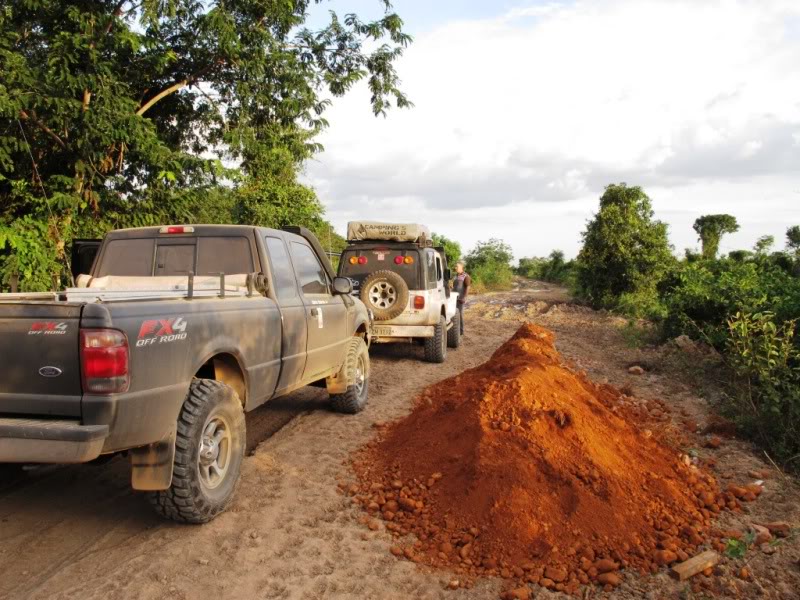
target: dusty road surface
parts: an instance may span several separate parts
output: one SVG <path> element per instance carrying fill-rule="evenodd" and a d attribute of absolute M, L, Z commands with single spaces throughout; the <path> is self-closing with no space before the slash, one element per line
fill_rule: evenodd
<path fill-rule="evenodd" d="M 127 464 L 120 458 L 104 465 L 38 468 L 13 481 L 0 482 L 0 598 L 126 598 L 259 598 L 449 598 L 496 598 L 506 585 L 500 580 L 480 581 L 471 589 L 444 590 L 453 576 L 393 557 L 388 550 L 394 542 L 380 522 L 376 531 L 367 528 L 348 496 L 340 492 L 336 484 L 353 481 L 348 459 L 375 434 L 374 426 L 409 413 L 416 395 L 428 385 L 484 362 L 526 319 L 555 331 L 557 346 L 565 358 L 597 381 L 608 381 L 643 399 L 661 399 L 672 409 L 663 426 L 677 446 L 708 461 L 721 484 L 749 482 L 752 472 L 764 473 L 764 493 L 740 514 L 724 514 L 719 527 L 746 533 L 753 523 L 784 521 L 797 528 L 800 523 L 800 492 L 794 479 L 785 477 L 747 443 L 722 436 L 718 448 L 706 448 L 705 428 L 717 422 L 709 407 L 719 394 L 712 372 L 701 369 L 706 357 L 691 349 L 647 345 L 645 334 L 625 328 L 625 320 L 570 304 L 563 288 L 522 280 L 515 291 L 474 297 L 468 309 L 468 334 L 461 349 L 450 352 L 444 366 L 421 362 L 421 348 L 403 345 L 373 348 L 369 408 L 353 418 L 328 412 L 323 390 L 308 389 L 268 405 L 248 417 L 248 443 L 253 453 L 246 460 L 233 508 L 206 526 L 183 526 L 159 521 L 140 497 L 129 490 Z M 800 597 L 800 536 L 795 529 L 791 536 L 750 550 L 740 559 L 726 559 L 712 577 L 698 576 L 690 582 L 677 583 L 663 571 L 654 576 L 628 575 L 621 586 L 609 594 L 587 587 L 585 594 L 621 598 L 691 598 L 714 597 L 791 599 Z M 563 597 L 534 586 L 538 598 Z M 630 374 L 631 365 L 643 366 L 642 374 Z M 745 565 L 751 571 L 746 579 L 737 576 Z"/>
<path fill-rule="evenodd" d="M 103 466 L 46 467 L 29 471 L 22 479 L 0 485 L 0 598 L 27 598 L 318 598 L 332 596 L 367 598 L 445 597 L 442 583 L 447 576 L 421 572 L 413 563 L 399 563 L 388 553 L 389 541 L 361 526 L 348 498 L 338 492 L 337 482 L 348 477 L 347 457 L 373 435 L 373 424 L 399 417 L 410 409 L 414 396 L 424 387 L 482 362 L 517 329 L 514 323 L 474 321 L 461 349 L 450 352 L 443 366 L 421 362 L 422 347 L 402 345 L 373 348 L 369 409 L 354 418 L 327 411 L 324 391 L 311 388 L 268 405 L 248 417 L 249 445 L 264 440 L 244 462 L 241 482 L 232 508 L 207 526 L 187 526 L 165 523 L 153 515 L 143 498 L 129 490 L 127 462 L 119 458 Z"/>

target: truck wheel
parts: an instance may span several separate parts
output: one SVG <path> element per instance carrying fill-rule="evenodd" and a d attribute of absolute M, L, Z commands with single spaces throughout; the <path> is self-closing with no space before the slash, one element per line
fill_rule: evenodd
<path fill-rule="evenodd" d="M 407 284 L 399 274 L 388 270 L 379 270 L 371 274 L 366 278 L 361 286 L 360 298 L 368 308 L 372 310 L 376 320 L 380 321 L 393 319 L 398 316 L 406 309 L 409 299 L 409 290 Z"/>
<path fill-rule="evenodd" d="M 359 337 L 353 337 L 348 344 L 345 363 L 342 368 L 345 374 L 347 385 L 346 391 L 341 394 L 331 395 L 330 399 L 332 407 L 338 413 L 355 414 L 362 411 L 366 407 L 368 395 L 369 361 L 368 349 L 363 339 Z"/>
<path fill-rule="evenodd" d="M 245 422 L 242 406 L 237 394 L 232 388 L 216 380 L 194 379 L 178 419 L 174 465 L 172 483 L 169 489 L 148 494 L 150 502 L 161 516 L 176 521 L 190 523 L 206 523 L 225 510 L 234 495 L 244 454 L 246 435 Z"/>
<path fill-rule="evenodd" d="M 461 317 L 460 313 L 456 311 L 450 328 L 447 333 L 447 345 L 451 348 L 458 348 L 461 343 L 461 335 L 460 331 Z"/>
<path fill-rule="evenodd" d="M 427 362 L 440 363 L 444 363 L 447 352 L 447 334 L 445 316 L 440 316 L 439 322 L 435 327 L 435 332 L 433 337 L 429 338 L 425 338 L 424 349 L 424 357 Z"/>

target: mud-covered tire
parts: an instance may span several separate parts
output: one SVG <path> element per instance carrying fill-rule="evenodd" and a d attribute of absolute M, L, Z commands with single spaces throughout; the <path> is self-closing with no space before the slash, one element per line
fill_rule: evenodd
<path fill-rule="evenodd" d="M 399 274 L 388 270 L 380 270 L 372 273 L 361 283 L 360 299 L 373 313 L 376 320 L 383 321 L 392 319 L 400 315 L 408 307 L 409 291 L 407 284 Z"/>
<path fill-rule="evenodd" d="M 459 347 L 461 344 L 461 314 L 457 310 L 453 318 L 451 327 L 447 332 L 447 346 L 454 349 Z"/>
<path fill-rule="evenodd" d="M 355 414 L 361 412 L 366 406 L 368 398 L 369 364 L 369 357 L 367 345 L 361 337 L 354 337 L 349 341 L 346 352 L 346 359 L 342 368 L 347 385 L 346 392 L 339 394 L 331 394 L 330 399 L 332 409 L 337 412 L 348 414 Z"/>
<path fill-rule="evenodd" d="M 438 363 L 444 363 L 447 353 L 447 338 L 446 321 L 444 316 L 440 316 L 439 322 L 435 327 L 434 337 L 429 338 L 425 338 L 424 349 L 424 357 L 427 362 Z"/>
<path fill-rule="evenodd" d="M 241 401 L 233 389 L 219 381 L 206 379 L 194 379 L 178 419 L 172 485 L 166 490 L 148 493 L 148 499 L 158 514 L 165 518 L 184 523 L 206 523 L 225 510 L 233 498 L 238 481 L 246 442 L 246 427 Z"/>

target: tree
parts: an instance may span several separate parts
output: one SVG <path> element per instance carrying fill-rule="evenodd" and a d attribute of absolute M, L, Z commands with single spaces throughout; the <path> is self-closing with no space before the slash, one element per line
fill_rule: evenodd
<path fill-rule="evenodd" d="M 800 225 L 796 225 L 789 228 L 786 233 L 787 241 L 787 248 L 796 254 L 800 255 Z"/>
<path fill-rule="evenodd" d="M 629 187 L 624 183 L 607 186 L 600 200 L 600 210 L 588 224 L 583 234 L 583 245 L 578 257 L 577 282 L 579 293 L 595 307 L 616 307 L 624 294 L 655 295 L 655 289 L 674 262 L 667 236 L 667 225 L 653 218 L 653 212 L 650 199 L 640 187 Z"/>
<path fill-rule="evenodd" d="M 332 96 L 340 96 L 361 80 L 367 80 L 374 114 L 385 114 L 391 106 L 409 107 L 393 66 L 410 39 L 387 0 L 383 17 L 366 23 L 356 16 L 331 13 L 328 24 L 315 32 L 303 25 L 322 0 L 265 1 L 257 0 L 17 0 L 0 8 L 0 257 L 0 279 L 6 282 L 19 276 L 22 289 L 48 289 L 54 276 L 64 276 L 68 242 L 74 237 L 97 236 L 112 228 L 207 218 L 276 226 L 292 222 L 319 227 L 323 209 L 313 191 L 297 182 L 298 167 L 322 148 L 314 139 L 327 125 L 324 114 Z"/>
<path fill-rule="evenodd" d="M 459 243 L 448 238 L 443 235 L 438 234 L 434 232 L 432 235 L 434 245 L 438 247 L 443 247 L 446 255 L 448 265 L 452 268 L 461 257 L 461 247 Z"/>
<path fill-rule="evenodd" d="M 775 240 L 774 236 L 770 235 L 762 235 L 757 241 L 753 249 L 756 255 L 765 256 L 770 250 L 774 246 Z"/>
<path fill-rule="evenodd" d="M 721 238 L 724 234 L 733 233 L 739 230 L 738 222 L 734 216 L 726 214 L 704 215 L 695 220 L 693 228 L 698 233 L 702 246 L 702 254 L 705 259 L 712 260 L 716 258 L 718 251 Z"/>

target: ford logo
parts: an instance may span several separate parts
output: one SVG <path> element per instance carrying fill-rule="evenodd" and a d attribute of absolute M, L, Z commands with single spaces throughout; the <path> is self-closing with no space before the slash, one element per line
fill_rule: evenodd
<path fill-rule="evenodd" d="M 60 376 L 64 372 L 60 368 L 52 366 L 44 366 L 39 369 L 39 374 L 44 377 L 52 378 Z"/>

